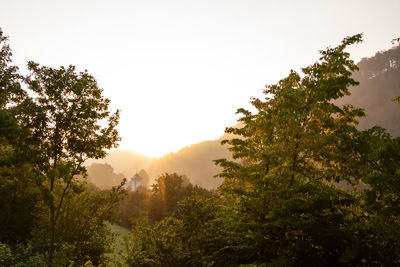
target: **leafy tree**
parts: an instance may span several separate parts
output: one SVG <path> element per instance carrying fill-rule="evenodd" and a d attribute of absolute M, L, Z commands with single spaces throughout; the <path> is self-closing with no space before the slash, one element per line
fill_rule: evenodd
<path fill-rule="evenodd" d="M 363 215 L 366 219 L 366 223 L 369 229 L 369 235 L 367 241 L 370 248 L 368 252 L 368 261 L 377 265 L 391 266 L 400 264 L 400 187 L 399 183 L 400 179 L 400 137 L 393 138 L 380 127 L 374 127 L 370 129 L 362 132 L 359 138 L 360 151 L 363 163 L 362 170 L 364 174 L 363 181 L 368 187 L 359 192 L 359 196 L 362 201 Z"/>
<path fill-rule="evenodd" d="M 68 195 L 65 199 L 63 211 L 59 218 L 56 231 L 58 239 L 62 242 L 62 246 L 56 252 L 54 258 L 55 265 L 64 265 L 83 266 L 84 263 L 89 260 L 97 266 L 106 261 L 105 253 L 109 251 L 113 241 L 113 235 L 109 227 L 104 221 L 110 220 L 114 207 L 125 193 L 120 186 L 108 191 L 100 191 L 93 189 L 89 189 L 79 194 Z M 42 225 L 38 232 L 34 233 L 36 240 L 43 236 L 43 229 L 47 229 L 46 225 Z M 39 240 L 36 244 L 42 244 Z M 49 222 L 43 221 L 44 224 Z"/>
<path fill-rule="evenodd" d="M 77 73 L 74 67 L 56 69 L 40 66 L 32 61 L 27 65 L 32 74 L 25 78 L 18 74 L 18 67 L 10 66 L 12 53 L 7 43 L 7 39 L 0 29 L 0 174 L 0 221 L 2 225 L 0 232 L 0 242 L 4 242 L 8 245 L 1 245 L 1 264 L 13 266 L 44 266 L 43 257 L 38 256 L 37 252 L 47 255 L 47 265 L 69 264 L 82 265 L 87 258 L 96 264 L 100 263 L 111 240 L 111 233 L 103 222 L 111 216 L 113 208 L 123 193 L 122 186 L 103 192 L 87 190 L 83 180 L 86 170 L 82 165 L 87 158 L 99 158 L 104 156 L 106 150 L 116 146 L 119 137 L 115 128 L 118 122 L 119 112 L 112 114 L 108 111 L 109 100 L 103 97 L 95 79 L 85 71 Z M 26 83 L 28 90 L 22 89 L 21 82 Z"/>
<path fill-rule="evenodd" d="M 128 191 L 126 195 L 118 204 L 116 208 L 114 213 L 113 220 L 118 224 L 128 229 L 131 229 L 135 221 L 143 219 L 148 217 L 150 201 L 151 197 L 151 192 L 147 188 L 140 186 L 134 191 Z"/>
<path fill-rule="evenodd" d="M 35 224 L 35 217 L 36 206 L 38 202 L 38 193 L 36 185 L 33 181 L 34 176 L 31 172 L 32 165 L 31 164 L 32 153 L 26 149 L 29 145 L 28 132 L 25 128 L 18 125 L 14 118 L 20 112 L 23 101 L 26 99 L 27 95 L 21 88 L 21 83 L 22 77 L 19 75 L 17 66 L 11 66 L 11 60 L 12 52 L 7 42 L 8 38 L 3 33 L 0 28 L 0 223 L 2 226 L 0 230 L 0 242 L 5 242 L 8 244 L 15 245 L 20 242 L 26 242 L 30 232 Z"/>
<path fill-rule="evenodd" d="M 147 188 L 149 186 L 150 178 L 146 171 L 143 169 L 139 171 L 140 178 L 141 177 L 143 178 L 142 185 L 143 186 Z"/>
<path fill-rule="evenodd" d="M 189 181 L 186 176 L 181 176 L 175 173 L 171 174 L 166 173 L 157 178 L 156 182 L 152 187 L 152 199 L 151 199 L 149 215 L 150 221 L 158 221 L 167 216 L 170 216 L 177 208 L 177 202 L 183 199 L 187 192 L 187 186 L 189 185 Z"/>
<path fill-rule="evenodd" d="M 106 163 L 92 163 L 87 169 L 87 176 L 88 174 L 87 180 L 97 186 L 98 188 L 103 189 L 109 189 L 113 186 L 118 186 L 124 178 L 125 177 L 121 174 L 116 174 L 113 169 L 112 166 Z"/>
<path fill-rule="evenodd" d="M 356 200 L 349 195 L 336 189 L 326 182 L 346 181 L 353 184 L 359 181 L 361 174 L 359 167 L 361 161 L 356 149 L 355 141 L 359 133 L 355 127 L 358 117 L 364 115 L 363 111 L 348 105 L 342 107 L 335 105 L 332 101 L 350 93 L 348 88 L 358 84 L 351 76 L 357 67 L 344 50 L 347 46 L 361 41 L 362 35 L 358 34 L 344 39 L 339 46 L 322 51 L 320 61 L 302 69 L 302 75 L 292 71 L 287 78 L 283 79 L 274 85 L 267 86 L 265 102 L 259 99 L 252 99 L 251 103 L 258 112 L 254 113 L 241 108 L 237 111 L 244 116 L 239 120 L 243 127 L 229 128 L 225 131 L 239 137 L 222 142 L 230 144 L 233 157 L 240 162 L 223 159 L 215 161 L 224 168 L 220 176 L 226 178 L 220 189 L 225 194 L 236 199 L 234 211 L 241 214 L 241 219 L 237 222 L 247 234 L 247 247 L 237 243 L 235 249 L 249 256 L 238 260 L 242 263 L 261 263 L 293 265 L 329 265 L 354 264 L 354 261 L 362 262 L 363 258 L 359 258 L 358 248 L 351 248 L 353 235 L 362 238 L 352 228 L 356 223 Z"/>
<path fill-rule="evenodd" d="M 10 65 L 12 53 L 11 49 L 8 44 L 8 37 L 4 35 L 2 30 L 0 27 L 0 106 L 2 114 L 7 108 L 6 105 L 12 102 L 19 103 L 26 94 L 21 88 L 21 77 L 18 72 L 18 67 Z M 4 130 L 3 126 L 1 130 Z M 6 132 L 2 132 L 3 134 Z"/>
<path fill-rule="evenodd" d="M 18 243 L 27 241 L 33 228 L 36 226 L 37 216 L 37 207 L 40 197 L 38 189 L 33 181 L 33 176 L 31 172 L 31 164 L 22 162 L 18 158 L 18 154 L 7 145 L 8 149 L 4 147 L 0 151 L 0 199 L 0 223 L 2 226 L 0 229 L 0 242 L 4 242 L 10 245 L 15 245 Z"/>
<path fill-rule="evenodd" d="M 41 66 L 30 61 L 27 66 L 31 73 L 26 79 L 28 89 L 32 91 L 31 97 L 27 97 L 22 104 L 21 111 L 16 117 L 18 124 L 28 129 L 31 137 L 28 148 L 32 156 L 32 172 L 38 177 L 36 181 L 41 191 L 44 202 L 48 209 L 49 221 L 48 264 L 51 266 L 55 249 L 55 244 L 61 240 L 56 239 L 56 226 L 64 211 L 65 200 L 70 194 L 82 192 L 84 188 L 78 178 L 78 174 L 85 174 L 85 168 L 83 164 L 87 158 L 100 158 L 106 155 L 106 150 L 116 146 L 119 136 L 115 128 L 118 123 L 119 112 L 112 114 L 108 111 L 110 100 L 102 96 L 102 90 L 98 86 L 96 80 L 86 71 L 77 73 L 74 66 L 57 69 Z M 101 126 L 100 122 L 107 122 L 106 126 Z"/>
<path fill-rule="evenodd" d="M 125 259 L 128 266 L 175 266 L 179 265 L 186 266 L 211 266 L 213 263 L 212 253 L 222 247 L 221 242 L 223 240 L 214 221 L 216 219 L 218 210 L 217 199 L 211 198 L 202 198 L 198 197 L 195 191 L 178 204 L 178 209 L 175 216 L 167 217 L 161 221 L 151 225 L 144 221 L 138 222 L 134 225 L 128 244 L 128 253 Z"/>
<path fill-rule="evenodd" d="M 178 206 L 178 202 L 183 200 L 187 196 L 188 196 L 194 191 L 198 193 L 199 195 L 207 197 L 211 196 L 212 192 L 198 186 L 194 186 L 191 184 L 186 176 L 182 176 L 175 173 L 171 174 L 165 173 L 158 178 L 152 188 L 152 194 L 150 202 L 149 211 L 149 220 L 152 222 L 158 221 L 162 219 L 167 216 L 171 216 L 176 211 Z"/>

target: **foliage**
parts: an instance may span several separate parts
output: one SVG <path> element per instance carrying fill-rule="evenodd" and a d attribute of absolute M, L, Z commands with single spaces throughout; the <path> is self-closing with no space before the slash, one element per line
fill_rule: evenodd
<path fill-rule="evenodd" d="M 149 212 L 149 208 L 151 195 L 151 191 L 144 187 L 139 187 L 134 191 L 128 191 L 126 196 L 119 202 L 115 210 L 113 217 L 113 221 L 118 224 L 130 230 L 134 221 L 139 220 L 143 217 L 147 217 Z"/>
<path fill-rule="evenodd" d="M 125 177 L 121 174 L 116 174 L 112 166 L 106 163 L 102 164 L 103 163 L 94 163 L 87 167 L 87 178 L 88 182 L 92 183 L 97 187 L 101 189 L 109 189 L 113 186 L 118 186 L 124 178 Z"/>
<path fill-rule="evenodd" d="M 0 29 L 0 104 L 1 112 L 4 112 L 4 109 L 9 109 L 6 104 L 13 103 L 19 103 L 24 96 L 26 95 L 22 89 L 20 83 L 22 78 L 18 72 L 18 67 L 10 65 L 12 53 L 11 49 L 8 44 L 8 37 L 4 35 L 2 29 Z"/>
<path fill-rule="evenodd" d="M 361 34 L 344 39 L 339 46 L 322 51 L 320 61 L 302 69 L 302 76 L 293 71 L 276 85 L 269 85 L 265 91 L 266 101 L 253 98 L 251 102 L 257 111 L 256 115 L 242 108 L 237 111 L 243 115 L 240 121 L 244 127 L 228 128 L 227 132 L 240 137 L 224 141 L 230 145 L 234 159 L 240 159 L 242 163 L 221 159 L 216 162 L 224 168 L 220 176 L 226 178 L 220 189 L 223 193 L 236 199 L 234 211 L 242 215 L 237 223 L 244 232 L 248 232 L 248 238 L 251 242 L 236 243 L 236 248 L 249 256 L 239 258 L 237 263 L 264 263 L 285 262 L 285 265 L 296 266 L 322 265 L 327 266 L 354 265 L 364 264 L 370 259 L 368 250 L 364 241 L 370 230 L 363 219 L 359 201 L 351 195 L 333 187 L 328 182 L 346 181 L 352 185 L 364 178 L 362 170 L 363 163 L 358 142 L 359 131 L 355 127 L 358 117 L 364 115 L 362 110 L 348 105 L 338 106 L 331 102 L 349 93 L 348 87 L 358 84 L 350 75 L 358 68 L 344 50 L 347 46 L 361 41 Z"/>
<path fill-rule="evenodd" d="M 118 123 L 118 111 L 112 115 L 108 110 L 110 100 L 101 96 L 102 91 L 98 86 L 96 80 L 86 72 L 77 73 L 74 67 L 55 69 L 48 67 L 42 67 L 35 63 L 29 61 L 28 68 L 32 73 L 26 79 L 29 90 L 35 95 L 26 99 L 23 112 L 16 117 L 19 123 L 29 128 L 34 146 L 30 149 L 35 150 L 34 157 L 33 172 L 40 177 L 38 183 L 43 195 L 43 200 L 49 211 L 49 259 L 50 265 L 55 249 L 56 224 L 62 214 L 64 201 L 68 194 L 82 192 L 83 188 L 77 178 L 78 174 L 85 174 L 85 169 L 82 165 L 87 158 L 100 158 L 106 155 L 105 149 L 113 148 L 119 139 L 118 133 L 115 128 Z M 105 127 L 100 126 L 99 121 L 105 121 L 109 124 Z"/>
<path fill-rule="evenodd" d="M 98 265 L 107 261 L 105 253 L 109 252 L 114 242 L 114 235 L 106 221 L 110 219 L 115 206 L 120 200 L 125 193 L 121 186 L 108 191 L 99 191 L 93 188 L 89 188 L 80 194 L 72 194 L 66 197 L 63 208 L 63 212 L 60 216 L 55 231 L 57 234 L 55 241 L 56 250 L 52 262 L 55 266 L 63 265 L 74 266 L 82 266 L 85 262 L 90 260 L 92 263 Z M 42 206 L 42 210 L 38 225 L 31 234 L 32 236 L 31 240 L 36 251 L 46 252 L 49 240 L 49 235 L 45 232 L 49 227 L 48 215 L 46 206 Z"/>
<path fill-rule="evenodd" d="M 368 242 L 371 248 L 369 262 L 373 262 L 389 266 L 390 265 L 400 264 L 400 187 L 399 183 L 400 179 L 400 137 L 392 138 L 381 128 L 375 127 L 362 132 L 359 138 L 360 152 L 363 156 L 363 182 L 369 186 L 358 194 L 362 201 L 364 213 L 368 220 L 366 222 L 371 231 Z"/>
<path fill-rule="evenodd" d="M 31 165 L 27 162 L 21 161 L 18 157 L 18 153 L 8 145 L 0 146 L 0 223 L 2 227 L 0 227 L 0 242 L 5 242 L 14 245 L 18 243 L 27 241 L 32 230 L 35 226 L 35 221 L 37 217 L 37 206 L 39 198 L 39 191 L 33 181 L 33 176 L 31 172 Z"/>
<path fill-rule="evenodd" d="M 20 242 L 26 242 L 30 232 L 34 226 L 35 212 L 35 207 L 38 201 L 38 192 L 33 181 L 34 176 L 31 172 L 31 153 L 25 149 L 28 146 L 26 129 L 17 124 L 13 117 L 20 111 L 23 100 L 26 96 L 20 85 L 22 77 L 18 74 L 18 67 L 10 65 L 12 53 L 7 41 L 9 41 L 0 28 L 0 223 L 2 226 L 0 230 L 0 242 L 4 242 L 15 245 Z"/>
<path fill-rule="evenodd" d="M 194 186 L 191 184 L 186 176 L 182 176 L 175 173 L 171 174 L 165 173 L 158 178 L 152 188 L 152 194 L 149 206 L 149 218 L 150 222 L 160 221 L 162 219 L 167 216 L 171 216 L 177 209 L 178 202 L 182 200 L 189 195 L 194 191 L 203 196 L 211 196 L 211 192 L 198 186 Z"/>
<path fill-rule="evenodd" d="M 7 39 L 0 30 L 0 108 L 0 190 L 1 220 L 3 226 L 0 232 L 0 241 L 11 245 L 12 257 L 17 257 L 17 246 L 33 242 L 29 248 L 46 255 L 49 266 L 70 260 L 72 252 L 76 264 L 84 264 L 83 259 L 87 256 L 95 262 L 100 262 L 101 256 L 110 242 L 109 232 L 103 223 L 104 219 L 109 218 L 113 207 L 120 197 L 121 187 L 111 190 L 108 197 L 102 193 L 86 191 L 83 180 L 86 170 L 83 164 L 87 158 L 100 158 L 106 156 L 106 150 L 115 147 L 119 138 L 116 128 L 119 117 L 119 111 L 113 114 L 108 111 L 110 100 L 102 96 L 102 90 L 98 86 L 96 80 L 86 71 L 78 73 L 73 66 L 56 69 L 29 62 L 28 67 L 31 75 L 24 77 L 18 74 L 18 67 L 10 66 L 12 53 L 7 43 Z M 57 257 L 58 263 L 52 260 Z"/>
<path fill-rule="evenodd" d="M 21 267 L 42 267 L 46 266 L 44 259 L 39 255 L 33 251 L 31 245 L 26 246 L 19 244 L 13 252 L 5 243 L 0 243 L 0 266 Z"/>
<path fill-rule="evenodd" d="M 222 240 L 212 222 L 216 219 L 217 209 L 216 200 L 211 198 L 199 198 L 195 192 L 180 203 L 175 217 L 168 217 L 157 223 L 152 225 L 145 221 L 137 222 L 132 230 L 127 249 L 128 254 L 125 260 L 129 266 L 176 266 L 180 265 L 187 266 L 205 266 L 212 262 L 212 258 L 209 256 L 212 250 L 219 245 L 219 240 Z"/>

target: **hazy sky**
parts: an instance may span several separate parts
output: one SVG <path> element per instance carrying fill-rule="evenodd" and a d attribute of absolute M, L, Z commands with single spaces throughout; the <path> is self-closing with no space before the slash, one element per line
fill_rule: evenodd
<path fill-rule="evenodd" d="M 221 0 L 144 0 L 119 1 L 59 0 L 38 1 L 0 0 L 0 26 L 9 37 L 14 54 L 13 61 L 24 71 L 27 60 L 54 67 L 73 64 L 80 70 L 86 69 L 96 77 L 106 96 L 112 100 L 112 109 L 121 108 L 120 134 L 123 139 L 119 148 L 129 149 L 151 156 L 158 156 L 190 144 L 220 137 L 225 127 L 234 125 L 237 118 L 235 112 L 238 107 L 249 107 L 249 96 L 261 97 L 264 85 L 276 82 L 287 75 L 290 69 L 297 70 L 318 60 L 318 50 L 338 44 L 345 36 L 363 32 L 365 41 L 350 50 L 354 60 L 373 55 L 376 51 L 390 48 L 392 39 L 400 36 L 400 0 L 325 1 Z"/>

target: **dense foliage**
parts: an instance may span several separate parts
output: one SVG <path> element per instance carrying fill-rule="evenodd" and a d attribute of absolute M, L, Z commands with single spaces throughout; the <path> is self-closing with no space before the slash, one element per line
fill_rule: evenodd
<path fill-rule="evenodd" d="M 210 191 L 196 185 L 191 184 L 186 176 L 175 173 L 166 173 L 157 178 L 155 182 L 150 189 L 143 186 L 138 187 L 135 191 L 128 191 L 126 195 L 119 203 L 114 212 L 114 220 L 116 223 L 129 229 L 139 221 L 148 221 L 152 223 L 160 221 L 166 217 L 171 216 L 177 212 L 178 208 L 178 203 L 193 193 L 195 193 L 202 197 L 209 198 L 213 196 L 213 191 Z"/>

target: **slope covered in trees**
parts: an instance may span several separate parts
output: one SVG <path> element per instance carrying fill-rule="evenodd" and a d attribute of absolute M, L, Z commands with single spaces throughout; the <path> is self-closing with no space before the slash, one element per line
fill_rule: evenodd
<path fill-rule="evenodd" d="M 177 172 L 186 174 L 191 183 L 210 189 L 215 189 L 221 184 L 222 180 L 214 177 L 216 175 L 221 171 L 220 167 L 216 166 L 213 162 L 214 159 L 222 157 L 230 157 L 230 154 L 226 147 L 220 145 L 221 138 L 220 140 L 207 141 L 200 143 L 191 145 L 191 146 L 183 148 L 176 153 L 171 153 L 155 160 L 149 168 L 148 171 L 150 176 L 157 177 L 164 172 Z"/>
<path fill-rule="evenodd" d="M 351 95 L 341 98 L 335 102 L 339 104 L 350 104 L 365 109 L 366 117 L 359 119 L 359 129 L 365 129 L 370 128 L 376 124 L 386 129 L 391 134 L 395 136 L 400 136 L 400 116 L 398 116 L 398 105 L 393 99 L 400 95 L 400 46 L 396 46 L 389 50 L 376 53 L 376 55 L 370 58 L 363 58 L 357 65 L 360 70 L 353 73 L 353 78 L 361 83 L 357 86 L 350 88 Z"/>
<path fill-rule="evenodd" d="M 93 160 L 95 159 L 90 159 L 86 162 L 86 166 L 89 166 L 94 163 L 106 163 L 110 165 L 114 169 L 115 173 L 124 175 L 124 177 L 129 178 L 138 171 L 142 169 L 147 169 L 152 163 L 154 159 L 133 151 L 127 150 L 111 150 L 107 155 L 107 156 L 101 159 Z"/>

